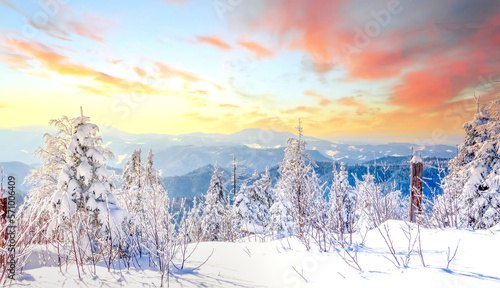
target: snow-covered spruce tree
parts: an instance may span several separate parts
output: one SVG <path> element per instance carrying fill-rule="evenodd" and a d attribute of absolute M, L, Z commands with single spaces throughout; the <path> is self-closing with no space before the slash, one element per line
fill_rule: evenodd
<path fill-rule="evenodd" d="M 448 168 L 449 173 L 446 175 L 441 184 L 442 194 L 437 197 L 433 205 L 432 220 L 432 224 L 440 228 L 451 227 L 459 227 L 461 222 L 459 218 L 459 197 L 465 185 L 466 179 L 461 176 L 458 158 L 454 158 L 449 161 Z"/>
<path fill-rule="evenodd" d="M 261 175 L 261 179 L 259 181 L 259 186 L 258 184 L 259 189 L 257 195 L 260 200 L 269 211 L 271 207 L 274 204 L 275 200 L 275 194 L 272 188 L 272 182 L 269 170 L 269 167 L 266 167 L 266 169 L 265 173 Z"/>
<path fill-rule="evenodd" d="M 334 163 L 333 176 L 333 181 L 329 196 L 329 216 L 331 220 L 332 230 L 336 233 L 342 235 L 345 233 L 350 233 L 354 232 L 354 226 L 357 221 L 355 195 L 353 189 L 349 183 L 348 176 L 344 163 L 341 163 L 340 168 L 338 172 Z"/>
<path fill-rule="evenodd" d="M 242 232 L 243 234 L 254 233 L 260 234 L 265 233 L 266 228 L 270 220 L 270 207 L 273 201 L 271 187 L 271 181 L 268 169 L 266 171 L 259 180 L 259 175 L 256 170 L 252 176 L 253 182 L 250 186 L 244 185 L 242 186 L 236 198 L 233 206 L 234 224 L 236 231 Z"/>
<path fill-rule="evenodd" d="M 231 223 L 227 223 L 228 219 L 230 219 L 231 210 L 226 198 L 227 190 L 224 186 L 224 183 L 222 177 L 222 173 L 219 169 L 217 162 L 214 168 L 214 172 L 211 179 L 210 185 L 205 198 L 205 206 L 203 210 L 201 225 L 204 234 L 203 236 L 203 240 L 208 241 L 224 241 L 230 239 L 232 231 Z"/>
<path fill-rule="evenodd" d="M 138 212 L 140 216 L 139 219 L 141 222 L 142 236 L 145 241 L 142 243 L 143 249 L 147 250 L 150 258 L 149 263 L 158 269 L 161 276 L 161 288 L 163 284 L 166 275 L 168 284 L 171 266 L 170 265 L 176 253 L 178 247 L 176 239 L 175 220 L 175 216 L 170 212 L 173 204 L 168 197 L 167 191 L 164 190 L 160 172 L 153 168 L 153 153 L 150 149 L 145 169 L 144 187 L 142 191 L 145 195 L 144 210 Z"/>
<path fill-rule="evenodd" d="M 37 234 L 35 242 L 44 242 L 51 239 L 44 239 L 46 236 L 46 227 L 55 212 L 52 208 L 52 198 L 57 189 L 58 177 L 63 167 L 66 163 L 66 157 L 68 146 L 70 142 L 72 134 L 72 123 L 75 119 L 69 119 L 66 115 L 59 119 L 54 119 L 48 123 L 58 129 L 53 135 L 48 133 L 43 136 L 44 140 L 44 148 L 40 147 L 36 148 L 34 155 L 39 157 L 43 162 L 41 168 L 31 170 L 31 173 L 27 176 L 26 181 L 32 186 L 25 200 L 24 206 L 25 208 L 23 213 L 32 217 L 36 216 L 36 219 L 30 219 L 36 222 L 31 232 Z"/>
<path fill-rule="evenodd" d="M 375 227 L 376 227 L 384 221 L 383 210 L 383 198 L 381 192 L 381 187 L 375 183 L 375 176 L 371 174 L 368 169 L 367 174 L 363 175 L 361 180 L 356 178 L 355 191 L 357 204 L 356 205 L 356 216 L 358 219 L 355 230 L 364 232 Z"/>
<path fill-rule="evenodd" d="M 153 168 L 153 163 L 154 165 L 153 158 L 153 152 L 151 148 L 149 152 L 148 151 L 147 162 L 145 163 L 144 172 L 144 180 L 143 182 L 146 187 L 152 187 L 159 186 L 163 187 L 163 181 L 161 175 L 161 171 L 159 171 Z"/>
<path fill-rule="evenodd" d="M 449 162 L 450 172 L 443 182 L 443 196 L 438 199 L 438 205 L 448 206 L 451 215 L 446 215 L 453 226 L 454 211 L 453 202 L 457 199 L 458 224 L 478 229 L 486 229 L 500 222 L 500 162 L 499 158 L 500 140 L 500 100 L 497 99 L 479 108 L 472 121 L 464 124 L 465 138 L 458 148 L 458 155 Z"/>
<path fill-rule="evenodd" d="M 120 190 L 120 195 L 119 200 L 121 205 L 129 212 L 134 215 L 138 213 L 136 212 L 141 209 L 141 201 L 143 196 L 141 192 L 143 185 L 143 177 L 144 179 L 143 170 L 144 170 L 141 163 L 141 150 L 135 150 L 131 155 L 130 160 L 126 162 L 123 169 L 122 176 L 123 185 Z"/>
<path fill-rule="evenodd" d="M 146 244 L 148 244 L 146 232 L 149 227 L 159 224 L 151 222 L 151 211 L 155 212 L 154 219 L 166 219 L 170 217 L 168 210 L 161 209 L 150 199 L 157 199 L 166 203 L 165 205 L 171 205 L 167 197 L 167 193 L 164 189 L 161 172 L 153 168 L 154 158 L 152 149 L 149 149 L 146 163 L 141 164 L 141 150 L 135 150 L 132 154 L 130 160 L 125 164 L 122 176 L 123 184 L 121 188 L 120 198 L 120 203 L 123 203 L 132 216 L 131 230 L 133 241 L 133 250 L 137 252 L 141 257 L 145 249 L 149 249 Z"/>
<path fill-rule="evenodd" d="M 195 197 L 193 201 L 193 206 L 188 213 L 187 219 L 185 227 L 182 227 L 186 232 L 188 236 L 188 241 L 191 243 L 195 242 L 196 243 L 202 241 L 203 237 L 202 222 L 201 214 L 202 215 L 204 208 L 203 203 Z"/>
<path fill-rule="evenodd" d="M 121 178 L 123 184 L 121 188 L 119 189 L 118 198 L 120 205 L 126 209 L 131 215 L 131 227 L 130 225 L 131 239 L 126 243 L 131 256 L 137 253 L 141 258 L 143 253 L 142 244 L 144 240 L 143 237 L 144 212 L 145 208 L 144 202 L 146 199 L 144 193 L 144 169 L 141 162 L 141 149 L 138 150 L 134 150 L 131 155 L 130 160 L 125 163 Z M 130 265 L 130 262 L 125 262 L 127 266 Z M 128 260 L 132 258 L 124 258 Z"/>
<path fill-rule="evenodd" d="M 75 260 L 80 263 L 91 258 L 95 260 L 95 255 L 113 254 L 113 248 L 118 248 L 119 241 L 127 235 L 128 220 L 130 216 L 127 212 L 119 207 L 115 198 L 112 193 L 114 188 L 108 177 L 105 161 L 112 153 L 101 145 L 102 141 L 101 137 L 97 135 L 98 129 L 97 125 L 89 123 L 89 117 L 82 116 L 75 119 L 72 123 L 73 128 L 71 140 L 68 146 L 66 163 L 59 176 L 57 191 L 53 198 L 53 204 L 55 209 L 61 213 L 52 221 L 49 227 L 49 233 L 56 233 L 57 237 L 71 243 Z"/>
<path fill-rule="evenodd" d="M 375 175 L 371 174 L 368 167 L 367 174 L 362 176 L 362 180 L 356 178 L 355 192 L 356 202 L 356 210 L 355 214 L 356 220 L 354 231 L 361 231 L 362 234 L 368 230 L 377 227 L 382 223 L 390 219 L 396 219 L 400 220 L 404 219 L 407 212 L 407 205 L 401 203 L 404 203 L 399 190 L 390 191 L 386 186 L 386 193 L 384 196 L 384 189 L 381 184 L 376 184 Z"/>
<path fill-rule="evenodd" d="M 181 200 L 179 211 L 180 215 L 178 223 L 178 231 L 176 241 L 178 248 L 178 254 L 177 258 L 180 263 L 178 268 L 182 270 L 187 260 L 190 258 L 197 247 L 199 242 L 202 240 L 203 232 L 201 228 L 201 222 L 200 211 L 202 211 L 201 202 L 200 205 L 194 197 L 192 208 L 188 211 L 185 199 Z M 191 243 L 197 243 L 194 245 L 188 245 Z"/>
<path fill-rule="evenodd" d="M 307 227 L 313 218 L 312 213 L 317 213 L 314 205 L 316 197 L 321 197 L 320 186 L 319 186 L 311 165 L 312 161 L 306 152 L 305 147 L 306 143 L 302 138 L 302 128 L 299 120 L 299 125 L 297 128 L 299 134 L 298 139 L 294 138 L 288 139 L 283 162 L 279 166 L 279 172 L 280 176 L 276 188 L 276 201 L 271 208 L 272 219 L 270 225 L 270 230 L 277 238 L 281 238 L 293 235 L 302 238 L 307 231 Z M 305 164 L 307 160 L 310 164 Z"/>

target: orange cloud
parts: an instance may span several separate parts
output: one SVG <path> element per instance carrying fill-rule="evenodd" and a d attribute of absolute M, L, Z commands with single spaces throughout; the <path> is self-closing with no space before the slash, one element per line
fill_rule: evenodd
<path fill-rule="evenodd" d="M 70 21 L 66 23 L 67 28 L 71 31 L 82 37 L 90 39 L 98 42 L 103 43 L 105 42 L 103 37 L 97 35 L 96 32 L 100 30 L 98 29 L 93 29 L 87 24 L 89 23 L 80 23 L 72 21 Z"/>
<path fill-rule="evenodd" d="M 198 82 L 203 81 L 197 75 L 185 71 L 172 68 L 163 63 L 157 61 L 154 64 L 158 71 L 160 77 L 171 78 L 179 77 L 180 78 L 187 82 Z"/>
<path fill-rule="evenodd" d="M 227 108 L 240 108 L 240 106 L 231 104 L 218 104 L 218 107 Z"/>
<path fill-rule="evenodd" d="M 141 68 L 137 67 L 133 67 L 134 72 L 139 76 L 144 78 L 144 77 L 148 76 L 147 75 L 146 71 Z"/>
<path fill-rule="evenodd" d="M 104 38 L 95 34 L 95 32 L 87 26 L 87 24 L 70 21 L 66 24 L 68 28 L 69 29 L 73 32 L 82 37 L 90 39 L 99 42 L 104 43 Z"/>
<path fill-rule="evenodd" d="M 256 55 L 257 59 L 260 59 L 274 56 L 274 53 L 268 49 L 255 42 L 243 41 L 239 41 L 238 44 L 243 47 L 252 52 Z"/>
<path fill-rule="evenodd" d="M 358 115 L 362 115 L 379 111 L 379 109 L 377 108 L 370 108 L 361 102 L 357 100 L 353 97 L 344 97 L 338 100 L 338 105 L 358 107 L 357 108 L 356 112 Z"/>
<path fill-rule="evenodd" d="M 7 53 L 0 53 L 2 62 L 7 63 L 11 69 L 24 69 L 30 67 L 29 63 L 28 62 L 29 58 L 25 56 L 13 53 L 5 52 Z"/>
<path fill-rule="evenodd" d="M 112 76 L 104 73 L 98 72 L 94 80 L 101 83 L 106 84 L 114 88 L 119 88 L 120 90 L 124 90 L 130 93 L 151 94 L 158 94 L 159 92 L 158 90 L 148 85 L 135 81 L 131 81 L 124 79 Z"/>
<path fill-rule="evenodd" d="M 123 63 L 122 62 L 124 61 L 120 59 L 115 59 L 117 60 L 112 60 L 106 61 L 113 64 Z"/>
<path fill-rule="evenodd" d="M 330 104 L 332 102 L 324 96 L 320 94 L 315 93 L 314 91 L 309 90 L 302 92 L 307 96 L 309 96 L 314 97 L 318 99 L 320 105 L 322 106 L 326 106 Z"/>
<path fill-rule="evenodd" d="M 7 49 L 11 51 L 16 51 L 22 55 L 28 56 L 32 59 L 36 60 L 47 69 L 62 75 L 85 76 L 95 76 L 97 72 L 82 65 L 72 63 L 68 61 L 68 57 L 54 52 L 44 45 L 39 43 L 32 43 L 10 39 L 4 39 L 3 41 L 8 45 Z"/>
<path fill-rule="evenodd" d="M 347 69 L 350 79 L 354 80 L 357 79 L 373 80 L 384 79 L 400 75 L 401 70 L 406 67 L 411 63 L 411 59 L 402 57 L 400 51 L 381 50 L 375 51 L 370 50 L 351 57 L 345 65 Z"/>
<path fill-rule="evenodd" d="M 107 97 L 111 97 L 108 90 L 104 89 L 100 89 L 95 87 L 96 86 L 84 85 L 80 84 L 74 86 L 84 91 L 92 94 L 99 95 Z"/>
<path fill-rule="evenodd" d="M 199 43 L 203 43 L 211 45 L 216 47 L 222 50 L 231 50 L 232 48 L 230 45 L 223 41 L 218 37 L 212 37 L 198 36 L 196 38 Z"/>
<path fill-rule="evenodd" d="M 69 57 L 55 52 L 43 44 L 20 41 L 13 39 L 3 39 L 2 41 L 7 44 L 6 49 L 17 52 L 16 57 L 27 60 L 32 59 L 38 61 L 43 68 L 58 74 L 79 77 L 84 77 L 96 82 L 96 84 L 103 84 L 107 89 L 104 90 L 97 87 L 93 89 L 89 89 L 89 85 L 85 85 L 75 86 L 93 93 L 99 91 L 102 95 L 106 96 L 110 93 L 137 92 L 149 94 L 157 94 L 160 92 L 155 88 L 137 81 L 131 81 L 109 75 L 83 65 L 72 63 Z M 21 69 L 29 67 L 22 66 Z"/>
<path fill-rule="evenodd" d="M 393 88 L 392 104 L 411 107 L 429 107 L 441 104 L 446 100 L 452 97 L 458 93 L 465 85 L 454 85 L 450 77 L 439 77 L 431 75 L 426 71 L 420 72 L 411 72 L 405 75 L 403 79 L 404 83 Z"/>
<path fill-rule="evenodd" d="M 318 108 L 302 106 L 297 107 L 292 109 L 282 111 L 282 113 L 287 114 L 302 113 L 306 113 L 315 114 L 319 112 L 321 110 Z"/>

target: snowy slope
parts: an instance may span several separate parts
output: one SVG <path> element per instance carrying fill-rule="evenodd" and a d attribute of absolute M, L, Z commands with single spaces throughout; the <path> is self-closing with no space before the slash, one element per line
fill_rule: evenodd
<path fill-rule="evenodd" d="M 242 239 L 236 243 L 206 242 L 199 245 L 192 258 L 183 270 L 174 270 L 170 282 L 170 287 L 361 287 L 500 287 L 500 271 L 498 267 L 500 235 L 500 225 L 486 231 L 457 230 L 451 229 L 443 230 L 421 229 L 422 250 L 426 267 L 423 267 L 417 252 L 412 252 L 408 268 L 397 268 L 385 257 L 392 258 L 377 228 L 368 232 L 364 244 L 360 246 L 358 256 L 359 264 L 364 271 L 360 272 L 348 266 L 336 252 L 318 252 L 314 245 L 310 252 L 296 239 L 290 238 L 263 243 L 253 237 Z M 88 273 L 79 280 L 74 267 L 64 268 L 62 274 L 52 260 L 51 267 L 40 267 L 33 254 L 32 262 L 12 287 L 159 287 L 159 273 L 147 267 L 147 259 L 142 259 L 143 270 L 135 269 L 125 270 L 117 265 L 115 269 L 108 273 L 103 263 L 100 262 L 96 277 Z M 408 226 L 402 221 L 388 221 L 386 223 L 398 257 L 403 257 L 407 252 L 408 242 L 403 231 Z M 447 269 L 447 252 L 449 248 L 453 254 L 459 240 L 458 253 Z M 213 251 L 213 256 L 197 270 L 192 270 L 205 261 Z M 41 246 L 38 251 L 46 248 Z"/>

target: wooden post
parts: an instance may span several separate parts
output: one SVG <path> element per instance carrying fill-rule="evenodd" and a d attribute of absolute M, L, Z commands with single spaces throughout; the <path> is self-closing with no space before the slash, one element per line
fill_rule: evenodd
<path fill-rule="evenodd" d="M 420 216 L 422 212 L 422 188 L 423 166 L 423 162 L 420 156 L 412 152 L 413 156 L 410 162 L 410 174 L 411 179 L 410 190 L 410 198 L 409 217 L 409 221 L 413 223 L 419 222 L 421 221 Z"/>
<path fill-rule="evenodd" d="M 83 117 L 83 107 L 81 106 L 80 105 L 81 117 Z"/>

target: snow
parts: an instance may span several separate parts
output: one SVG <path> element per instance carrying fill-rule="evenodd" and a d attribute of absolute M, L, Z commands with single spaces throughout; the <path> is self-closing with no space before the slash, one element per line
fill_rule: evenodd
<path fill-rule="evenodd" d="M 89 185 L 91 180 L 93 176 L 92 167 L 88 162 L 87 159 L 82 159 L 81 163 L 80 164 L 77 168 L 77 176 L 78 178 L 83 177 L 84 181 L 83 183 L 86 185 Z"/>
<path fill-rule="evenodd" d="M 423 161 L 421 157 L 421 156 L 416 153 L 415 153 L 412 158 L 410 162 L 411 163 L 423 163 Z"/>
<path fill-rule="evenodd" d="M 169 287 L 345 287 L 500 287 L 500 271 L 496 263 L 500 256 L 500 249 L 496 249 L 500 240 L 500 224 L 488 230 L 474 231 L 466 229 L 421 229 L 422 249 L 426 267 L 422 266 L 418 254 L 413 252 L 408 268 L 396 268 L 386 257 L 391 257 L 383 239 L 377 229 L 372 229 L 367 233 L 364 244 L 359 245 L 358 260 L 364 272 L 359 272 L 346 264 L 336 252 L 320 252 L 313 246 L 309 252 L 295 237 L 261 243 L 261 237 L 253 235 L 241 239 L 235 243 L 215 242 L 201 242 L 183 270 L 173 269 Z M 90 265 L 87 269 L 87 273 L 79 280 L 74 266 L 63 267 L 63 274 L 58 270 L 55 251 L 47 251 L 45 246 L 40 246 L 35 249 L 25 270 L 10 287 L 142 287 L 159 286 L 159 272 L 152 268 L 148 268 L 147 257 L 139 259 L 143 269 L 132 268 L 128 270 L 116 264 L 110 273 L 102 262 L 97 265 L 97 275 L 90 274 Z M 384 223 L 388 228 L 398 256 L 406 255 L 408 243 L 403 230 L 409 228 L 405 222 L 392 220 Z M 449 248 L 452 254 L 459 242 L 458 252 L 447 270 L 447 252 Z M 203 266 L 193 271 L 198 266 L 207 259 L 213 250 L 213 254 Z M 42 259 L 48 259 L 46 266 L 40 263 Z M 415 226 L 411 226 L 416 234 Z M 299 274 L 300 272 L 307 282 Z"/>

